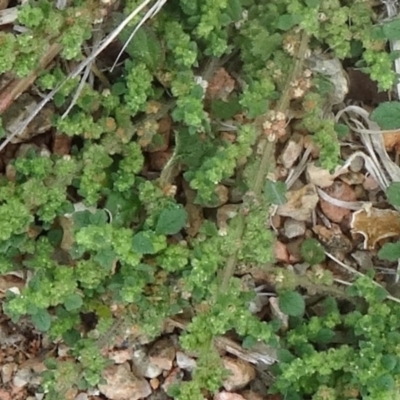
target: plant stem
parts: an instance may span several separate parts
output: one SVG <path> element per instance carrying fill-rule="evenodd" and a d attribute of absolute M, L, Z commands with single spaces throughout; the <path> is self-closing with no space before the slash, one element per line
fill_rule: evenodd
<path fill-rule="evenodd" d="M 260 167 L 257 172 L 255 179 L 250 186 L 250 190 L 257 198 L 261 195 L 264 183 L 267 175 L 274 167 L 275 163 L 274 156 L 276 143 L 263 136 L 260 141 L 258 147 L 263 149 Z M 276 112 L 282 112 L 286 114 L 287 109 L 289 108 L 291 83 L 296 80 L 302 71 L 305 56 L 308 45 L 309 35 L 302 31 L 301 40 L 296 60 L 289 78 L 286 84 L 276 108 Z M 227 260 L 224 268 L 222 272 L 222 278 L 219 292 L 223 293 L 227 290 L 230 280 L 234 273 L 237 262 L 238 251 L 241 245 L 241 240 L 244 234 L 246 225 L 246 218 L 244 212 L 239 212 L 238 219 L 238 224 L 236 230 L 236 239 L 237 245 L 232 255 Z M 265 115 L 261 117 L 261 124 L 256 120 L 256 126 L 261 126 L 267 118 Z"/>

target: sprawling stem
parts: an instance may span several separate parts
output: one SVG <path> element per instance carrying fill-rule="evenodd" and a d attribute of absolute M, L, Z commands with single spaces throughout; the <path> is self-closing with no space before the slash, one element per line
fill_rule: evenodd
<path fill-rule="evenodd" d="M 262 153 L 260 166 L 254 179 L 250 186 L 249 190 L 257 197 L 261 195 L 263 187 L 267 174 L 274 169 L 275 162 L 274 158 L 275 146 L 275 141 L 270 140 L 264 136 L 262 136 L 259 144 L 258 149 L 262 148 Z M 289 107 L 291 83 L 296 80 L 302 71 L 305 56 L 308 45 L 308 36 L 304 31 L 301 36 L 301 40 L 296 60 L 291 73 L 287 81 L 281 97 L 276 108 L 276 112 L 280 112 L 286 114 Z M 222 273 L 222 279 L 220 287 L 221 293 L 225 292 L 228 286 L 230 279 L 234 273 L 241 241 L 245 231 L 246 223 L 246 218 L 243 212 L 238 214 L 238 222 L 236 230 L 236 241 L 238 245 L 231 256 L 227 260 Z M 267 120 L 264 115 L 260 120 Z"/>

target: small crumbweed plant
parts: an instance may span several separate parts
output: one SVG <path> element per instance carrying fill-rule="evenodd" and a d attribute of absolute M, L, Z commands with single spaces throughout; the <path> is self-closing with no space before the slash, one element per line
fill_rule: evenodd
<path fill-rule="evenodd" d="M 116 331 L 121 332 L 127 326 L 136 326 L 149 338 L 157 338 L 166 319 L 184 312 L 191 320 L 179 341 L 183 349 L 197 354 L 197 367 L 189 380 L 171 388 L 171 396 L 179 400 L 200 400 L 218 391 L 226 375 L 214 345 L 214 338 L 233 331 L 248 347 L 260 342 L 278 348 L 279 361 L 274 367 L 275 381 L 271 390 L 287 399 L 349 399 L 390 400 L 398 398 L 400 379 L 400 310 L 398 304 L 385 300 L 387 293 L 374 283 L 372 274 L 356 280 L 347 290 L 335 285 L 331 273 L 320 266 L 325 259 L 322 245 L 312 239 L 305 241 L 300 254 L 312 267 L 301 276 L 273 264 L 274 233 L 266 224 L 272 205 L 285 203 L 286 185 L 266 178 L 274 169 L 274 145 L 289 114 L 292 100 L 299 101 L 304 112 L 302 123 L 320 149 L 320 165 L 329 170 L 339 162 L 338 132 L 333 119 L 323 118 L 326 94 L 332 88 L 305 73 L 304 61 L 310 52 L 329 50 L 337 59 L 353 58 L 385 90 L 394 85 L 393 56 L 384 51 L 387 40 L 398 37 L 396 26 L 379 25 L 372 2 L 360 0 L 179 0 L 166 2 L 158 14 L 139 28 L 114 71 L 107 57 L 99 57 L 91 70 L 97 72 L 94 86 L 74 78 L 63 85 L 52 100 L 56 111 L 52 121 L 56 135 L 66 135 L 73 141 L 69 155 L 46 154 L 33 146 L 10 162 L 14 178 L 0 177 L 0 274 L 21 270 L 31 278 L 19 294 L 8 291 L 2 310 L 16 322 L 27 315 L 36 328 L 54 341 L 63 340 L 71 349 L 66 360 L 47 359 L 42 385 L 46 400 L 63 398 L 65 390 L 75 385 L 82 390 L 102 383 L 101 373 L 109 362 L 100 352 Z M 56 7 L 54 1 L 41 0 L 18 7 L 18 24 L 26 28 L 19 33 L 0 31 L 0 71 L 21 78 L 40 70 L 34 86 L 42 95 L 52 90 L 67 76 L 69 67 L 83 60 L 99 33 L 105 35 L 142 3 L 136 0 L 107 3 L 99 0 L 72 0 L 64 10 Z M 286 332 L 277 320 L 262 321 L 248 310 L 255 293 L 244 288 L 234 271 L 238 264 L 265 268 L 277 291 L 281 310 L 291 318 Z M 214 218 L 202 218 L 196 234 L 188 234 L 192 222 L 190 210 L 216 209 L 220 203 L 219 187 L 228 183 L 240 196 L 239 210 L 222 233 Z M 174 152 L 156 180 L 145 172 L 149 148 L 162 145 L 165 139 L 160 133 L 160 119 L 172 117 Z M 238 79 L 235 88 L 222 99 L 207 96 L 205 84 L 221 66 Z M 54 44 L 60 45 L 59 61 L 44 71 L 39 69 L 41 59 Z M 305 294 L 321 294 L 325 299 L 318 311 L 306 312 Z M 127 40 L 143 16 L 140 12 L 120 34 L 121 44 Z M 380 254 L 395 260 L 400 254 L 398 245 L 386 245 Z M 94 315 L 96 326 L 82 329 L 84 315 Z M 185 187 L 186 198 L 174 193 L 173 186 Z M 227 126 L 234 127 L 231 137 L 222 132 Z M 80 95 L 65 115 L 77 89 Z M 397 185 L 392 196 L 400 193 Z"/>

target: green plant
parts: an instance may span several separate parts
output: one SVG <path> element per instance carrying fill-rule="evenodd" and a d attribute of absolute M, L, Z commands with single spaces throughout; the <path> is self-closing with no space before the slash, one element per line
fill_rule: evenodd
<path fill-rule="evenodd" d="M 80 86 L 80 95 L 66 117 L 62 116 L 80 82 L 77 78 L 69 80 L 54 97 L 56 132 L 74 138 L 69 156 L 46 155 L 34 147 L 11 162 L 16 179 L 0 178 L 0 273 L 16 270 L 29 271 L 31 278 L 20 294 L 9 292 L 3 310 L 15 321 L 28 314 L 36 328 L 55 340 L 63 340 L 72 348 L 66 361 L 50 360 L 42 387 L 49 398 L 63 397 L 63 390 L 77 383 L 81 389 L 98 384 L 106 361 L 100 354 L 104 336 L 111 338 L 113 330 L 119 323 L 139 326 L 141 333 L 153 338 L 160 334 L 164 320 L 181 312 L 192 317 L 181 339 L 182 348 L 198 353 L 198 367 L 191 380 L 174 389 L 175 399 L 199 399 L 218 390 L 225 375 L 213 342 L 215 337 L 233 331 L 246 343 L 264 342 L 282 348 L 283 358 L 277 368 L 276 391 L 293 396 L 304 394 L 316 398 L 355 398 L 358 394 L 376 400 L 393 394 L 398 382 L 396 348 L 397 307 L 383 301 L 370 279 L 357 280 L 349 294 L 333 284 L 332 274 L 318 265 L 325 259 L 322 247 L 312 239 L 303 242 L 302 257 L 313 266 L 302 277 L 274 265 L 273 248 L 274 236 L 266 222 L 272 205 L 285 203 L 286 185 L 267 178 L 274 170 L 275 140 L 284 135 L 292 104 L 300 97 L 305 114 L 302 122 L 321 148 L 321 163 L 330 169 L 337 165 L 339 146 L 334 121 L 322 118 L 327 90 L 304 73 L 307 52 L 330 47 L 338 58 L 352 57 L 354 48 L 365 48 L 359 55 L 363 64 L 385 89 L 394 81 L 394 74 L 384 71 L 390 59 L 384 52 L 374 52 L 391 35 L 379 36 L 374 29 L 374 12 L 367 1 L 276 0 L 267 2 L 248 0 L 168 1 L 159 14 L 141 27 L 125 51 L 130 57 L 93 87 L 86 83 Z M 82 48 L 104 10 L 101 1 L 74 1 L 64 10 L 58 10 L 51 1 L 43 0 L 21 7 L 18 19 L 28 30 L 22 34 L 0 33 L 0 73 L 14 71 L 17 76 L 25 76 L 34 70 L 43 54 L 54 42 L 62 46 L 58 66 L 41 73 L 36 83 L 43 92 L 51 90 L 67 75 L 63 65 L 83 57 Z M 281 310 L 292 317 L 289 332 L 282 334 L 277 321 L 265 322 L 250 313 L 248 305 L 256 293 L 244 290 L 234 273 L 237 263 L 259 266 L 269 272 L 277 291 Z M 216 221 L 204 219 L 195 236 L 186 233 L 191 216 L 186 205 L 216 209 L 220 200 L 218 190 L 221 185 L 231 185 L 242 194 L 237 214 L 231 219 L 225 236 L 221 235 Z M 174 151 L 157 180 L 149 179 L 145 169 L 148 146 L 158 144 L 160 119 L 168 114 L 173 119 Z M 240 77 L 238 87 L 225 99 L 209 99 L 204 84 L 222 66 Z M 333 299 L 326 299 L 324 314 L 308 317 L 303 293 L 330 295 L 350 303 L 354 309 L 342 314 Z M 192 199 L 173 195 L 175 179 L 179 173 L 194 195 Z M 88 333 L 81 328 L 81 314 L 93 314 L 98 322 Z M 125 1 L 119 11 L 126 15 L 138 6 L 138 1 Z M 233 132 L 229 141 L 221 129 L 231 124 Z M 138 18 L 120 36 L 127 38 Z M 337 345 L 341 335 L 346 337 L 346 344 Z M 302 90 L 293 92 L 294 82 Z M 375 380 L 368 379 L 370 367 Z"/>
<path fill-rule="evenodd" d="M 352 399 L 356 398 L 384 400 L 396 398 L 400 380 L 399 358 L 397 349 L 400 342 L 400 337 L 394 325 L 398 318 L 399 308 L 397 304 L 382 302 L 387 293 L 375 285 L 369 277 L 359 278 L 348 290 L 348 294 L 356 299 L 351 311 L 342 312 L 336 300 L 332 298 L 326 298 L 318 314 L 306 320 L 302 318 L 293 319 L 291 328 L 286 335 L 280 355 L 280 362 L 276 365 L 278 378 L 273 389 L 294 399 L 302 399 L 305 394 L 316 400 L 334 398 Z"/>

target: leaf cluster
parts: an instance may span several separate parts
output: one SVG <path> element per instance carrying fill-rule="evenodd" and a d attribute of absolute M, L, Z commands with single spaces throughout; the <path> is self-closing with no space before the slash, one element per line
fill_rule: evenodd
<path fill-rule="evenodd" d="M 231 279 L 222 294 L 220 276 L 233 250 L 239 247 L 236 262 L 260 266 L 273 264 L 273 234 L 266 226 L 269 206 L 285 202 L 286 187 L 278 182 L 266 181 L 261 200 L 248 191 L 261 165 L 257 147 L 262 133 L 257 120 L 276 104 L 289 78 L 299 29 L 308 32 L 312 49 L 329 46 L 342 58 L 350 56 L 359 43 L 365 50 L 362 56 L 366 67 L 386 87 L 394 77 L 381 72 L 390 62 L 385 53 L 372 51 L 383 39 L 372 37 L 373 11 L 365 1 L 343 6 L 339 1 L 292 0 L 263 2 L 250 0 L 181 0 L 167 3 L 159 15 L 141 28 L 125 50 L 128 56 L 115 74 L 106 72 L 100 86 L 81 85 L 81 94 L 67 116 L 62 117 L 80 80 L 70 79 L 53 99 L 58 113 L 53 120 L 57 133 L 72 137 L 70 156 L 49 155 L 33 145 L 8 166 L 7 177 L 0 178 L 0 273 L 22 270 L 31 278 L 21 293 L 8 292 L 3 311 L 15 321 L 28 314 L 36 329 L 68 344 L 75 361 L 49 362 L 43 385 L 50 399 L 64 386 L 68 388 L 75 384 L 81 389 L 98 384 L 105 364 L 96 334 L 112 337 L 108 330 L 115 326 L 114 318 L 125 320 L 150 338 L 160 334 L 165 319 L 182 312 L 192 317 L 181 343 L 184 348 L 200 355 L 193 379 L 174 391 L 176 399 L 195 399 L 218 390 L 225 375 L 213 344 L 215 337 L 232 331 L 247 344 L 260 342 L 278 346 L 277 321 L 262 321 L 248 310 L 255 293 L 244 289 L 237 279 Z M 332 299 L 326 301 L 324 314 L 305 318 L 306 302 L 296 288 L 320 287 L 332 282 L 332 276 L 318 268 L 324 257 L 322 247 L 310 239 L 302 247 L 302 257 L 312 265 L 308 287 L 300 278 L 272 266 L 281 310 L 292 318 L 291 325 L 279 344 L 287 352 L 277 371 L 276 390 L 283 394 L 323 396 L 327 393 L 343 398 L 352 390 L 378 400 L 394 390 L 398 380 L 398 359 L 394 355 L 399 339 L 394 332 L 398 324 L 397 309 L 381 301 L 385 295 L 365 280 L 356 283 L 351 294 L 368 302 L 343 314 Z M 36 68 L 40 59 L 51 44 L 61 43 L 60 64 L 41 74 L 36 83 L 43 92 L 54 89 L 67 73 L 63 68 L 70 61 L 82 58 L 82 46 L 91 36 L 102 1 L 74 1 L 66 10 L 58 10 L 51 1 L 42 0 L 22 6 L 17 18 L 28 30 L 22 34 L 0 33 L 0 73 L 13 71 L 17 76 L 25 76 Z M 159 119 L 168 113 L 172 118 L 175 148 L 168 165 L 182 172 L 182 179 L 196 195 L 191 199 L 173 195 L 165 189 L 176 182 L 149 179 L 145 168 L 148 148 L 159 138 Z M 336 165 L 339 147 L 334 123 L 320 118 L 324 100 L 318 88 L 305 99 L 316 106 L 309 109 L 303 123 L 321 148 L 322 164 L 329 169 Z M 217 189 L 223 183 L 244 194 L 239 215 L 232 218 L 226 236 L 221 236 L 212 214 L 219 204 Z M 204 82 L 225 62 L 227 71 L 238 72 L 240 84 L 226 99 L 210 99 Z M 191 220 L 191 205 L 201 212 L 203 220 L 195 237 L 191 237 L 186 229 Z M 93 315 L 97 323 L 88 333 L 82 329 L 82 315 Z M 137 6 L 136 1 L 126 1 L 124 15 Z M 335 336 L 346 335 L 346 343 L 339 346 Z M 221 126 L 233 128 L 231 136 L 225 135 Z M 122 33 L 122 40 L 131 34 L 131 26 Z M 387 26 L 386 39 L 394 35 Z"/>

